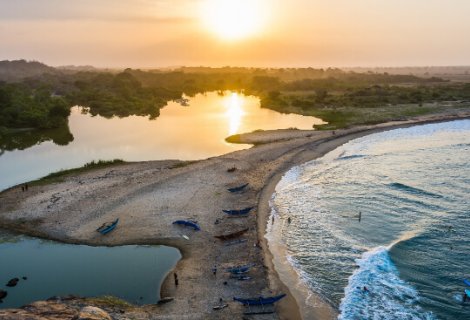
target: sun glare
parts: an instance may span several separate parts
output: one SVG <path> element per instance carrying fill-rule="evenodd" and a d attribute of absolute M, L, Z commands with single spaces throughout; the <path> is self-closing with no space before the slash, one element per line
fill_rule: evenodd
<path fill-rule="evenodd" d="M 202 10 L 202 19 L 207 28 L 224 40 L 237 40 L 249 37 L 261 32 L 263 26 L 265 22 L 269 6 L 266 4 L 266 0 L 207 0 L 204 4 Z"/>
<path fill-rule="evenodd" d="M 226 114 L 228 118 L 229 122 L 229 135 L 232 135 L 238 132 L 238 130 L 241 124 L 242 117 L 244 116 L 245 112 L 243 111 L 244 99 L 236 93 L 232 93 L 231 95 L 225 98 L 223 104 L 227 109 Z"/>

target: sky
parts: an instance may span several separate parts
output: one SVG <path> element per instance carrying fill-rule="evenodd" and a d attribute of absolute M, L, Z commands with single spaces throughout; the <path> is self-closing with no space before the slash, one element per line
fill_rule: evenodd
<path fill-rule="evenodd" d="M 470 65 L 470 0 L 79 0 L 0 0 L 0 60 L 26 59 L 40 61 L 52 66 L 71 65 L 92 65 L 98 67 L 154 68 L 180 66 L 308 67 L 334 67 L 429 66 Z"/>

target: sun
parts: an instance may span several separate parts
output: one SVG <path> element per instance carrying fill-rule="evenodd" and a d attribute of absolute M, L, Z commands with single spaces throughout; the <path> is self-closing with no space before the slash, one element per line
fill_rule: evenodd
<path fill-rule="evenodd" d="M 267 4 L 266 0 L 206 0 L 202 7 L 202 19 L 207 28 L 222 39 L 230 41 L 244 39 L 255 35 L 262 31 L 266 18 L 266 14 L 269 8 Z"/>

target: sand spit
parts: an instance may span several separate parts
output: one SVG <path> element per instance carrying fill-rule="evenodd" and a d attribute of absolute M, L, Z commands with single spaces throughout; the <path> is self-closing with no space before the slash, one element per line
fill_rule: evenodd
<path fill-rule="evenodd" d="M 300 319 L 299 296 L 291 293 L 280 280 L 273 266 L 273 259 L 264 237 L 269 210 L 268 201 L 278 181 L 289 168 L 321 156 L 352 139 L 375 132 L 418 123 L 448 120 L 469 117 L 470 113 L 451 114 L 335 131 L 309 131 L 283 130 L 241 135 L 237 138 L 242 143 L 256 143 L 256 147 L 197 162 L 163 161 L 128 163 L 66 177 L 62 182 L 39 186 L 31 186 L 27 192 L 22 192 L 19 186 L 0 193 L 0 226 L 27 234 L 65 242 L 95 245 L 162 244 L 179 248 L 184 256 L 174 271 L 178 274 L 179 286 L 175 287 L 171 273 L 162 287 L 162 296 L 172 296 L 175 300 L 162 305 L 138 307 L 126 311 L 98 304 L 115 319 L 243 319 Z M 271 296 L 281 292 L 289 293 L 287 297 L 277 304 L 272 314 L 251 316 L 243 315 L 245 308 L 232 300 L 234 296 L 246 297 Z M 254 263 L 250 274 L 252 281 L 239 281 L 231 278 L 223 271 L 226 267 Z M 227 246 L 213 236 L 244 229 L 250 228 L 242 237 L 246 242 Z M 118 229 L 103 237 L 94 230 L 103 223 L 114 220 L 120 218 Z M 176 219 L 189 219 L 197 221 L 203 231 L 195 232 L 171 224 Z M 230 218 L 221 209 L 240 209 L 255 206 L 247 218 Z M 335 317 L 335 311 L 324 305 L 318 309 L 316 317 L 320 319 Z M 246 189 L 238 193 L 229 193 L 227 188 L 249 183 Z M 213 310 L 214 306 L 221 304 L 220 299 L 229 306 L 220 310 Z M 5 318 L 15 310 L 0 310 L 0 317 Z M 218 271 L 215 276 L 211 270 L 215 264 Z M 60 303 L 72 305 L 72 300 Z"/>

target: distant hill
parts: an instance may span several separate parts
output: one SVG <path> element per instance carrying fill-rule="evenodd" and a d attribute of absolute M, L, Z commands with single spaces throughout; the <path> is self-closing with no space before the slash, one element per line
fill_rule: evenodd
<path fill-rule="evenodd" d="M 102 71 L 99 69 L 89 65 L 81 66 L 70 65 L 67 65 L 63 66 L 58 66 L 57 69 L 66 71 L 81 72 L 89 72 Z"/>
<path fill-rule="evenodd" d="M 38 76 L 47 73 L 52 74 L 59 73 L 56 69 L 36 61 L 16 60 L 11 61 L 7 60 L 2 60 L 4 61 L 0 61 L 0 81 L 13 82 L 20 81 L 26 78 Z"/>

